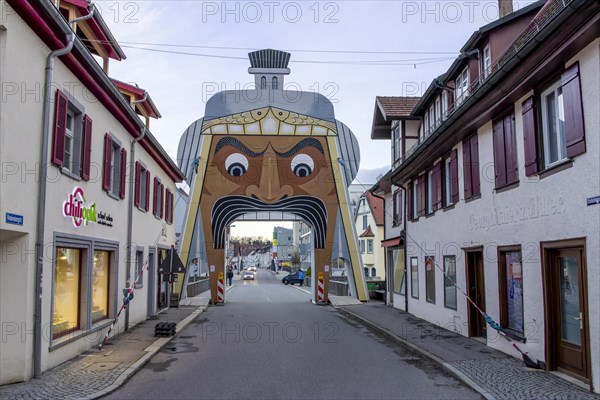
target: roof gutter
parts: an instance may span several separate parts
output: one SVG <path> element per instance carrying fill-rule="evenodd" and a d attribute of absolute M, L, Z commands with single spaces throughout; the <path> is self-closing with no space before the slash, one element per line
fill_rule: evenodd
<path fill-rule="evenodd" d="M 41 378 L 41 355 L 43 334 L 42 319 L 42 299 L 44 255 L 45 220 L 47 185 L 47 174 L 50 127 L 50 105 L 52 98 L 54 67 L 56 58 L 67 54 L 72 50 L 75 38 L 75 34 L 72 28 L 73 24 L 94 17 L 94 7 L 91 2 L 88 7 L 89 13 L 85 16 L 69 21 L 69 28 L 65 29 L 66 39 L 65 47 L 50 52 L 46 60 L 44 94 L 42 118 L 42 142 L 40 160 L 40 170 L 39 191 L 37 211 L 36 254 L 35 287 L 34 324 L 34 378 Z M 63 17 L 58 10 L 54 7 L 50 10 L 52 17 Z"/>
<path fill-rule="evenodd" d="M 572 0 L 568 5 L 534 36 L 523 48 L 518 51 L 499 69 L 491 75 L 481 84 L 473 94 L 466 99 L 460 107 L 445 120 L 441 127 L 429 136 L 394 172 L 392 176 L 392 183 L 403 182 L 405 179 L 397 179 L 398 175 L 402 172 L 432 143 L 439 137 L 470 108 L 470 106 L 484 96 L 499 82 L 512 71 L 515 66 L 520 63 L 521 60 L 525 58 L 559 26 L 577 10 L 583 3 L 576 0 Z"/>

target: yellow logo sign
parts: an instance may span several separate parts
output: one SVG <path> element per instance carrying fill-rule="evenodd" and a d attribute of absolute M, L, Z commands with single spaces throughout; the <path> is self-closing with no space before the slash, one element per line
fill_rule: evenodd
<path fill-rule="evenodd" d="M 323 274 L 324 273 L 320 272 L 318 274 L 318 280 L 323 280 Z"/>
<path fill-rule="evenodd" d="M 219 272 L 218 275 L 218 280 L 223 280 L 224 278 L 223 272 Z"/>

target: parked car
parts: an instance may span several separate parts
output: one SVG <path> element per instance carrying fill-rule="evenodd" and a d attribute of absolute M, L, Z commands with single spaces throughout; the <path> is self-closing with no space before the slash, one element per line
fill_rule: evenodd
<path fill-rule="evenodd" d="M 298 272 L 294 272 L 287 275 L 282 279 L 282 283 L 286 285 L 290 284 L 293 285 L 296 283 L 303 285 L 304 281 L 303 280 L 298 278 Z"/>
<path fill-rule="evenodd" d="M 245 272 L 244 270 L 242 277 L 243 275 L 243 280 L 254 280 L 255 278 L 254 272 L 246 270 Z"/>

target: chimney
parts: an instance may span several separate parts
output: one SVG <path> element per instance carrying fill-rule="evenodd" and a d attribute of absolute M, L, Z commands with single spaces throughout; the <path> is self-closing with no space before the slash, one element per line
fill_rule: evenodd
<path fill-rule="evenodd" d="M 513 12 L 513 4 L 512 0 L 498 0 L 499 6 L 499 17 L 501 18 Z"/>

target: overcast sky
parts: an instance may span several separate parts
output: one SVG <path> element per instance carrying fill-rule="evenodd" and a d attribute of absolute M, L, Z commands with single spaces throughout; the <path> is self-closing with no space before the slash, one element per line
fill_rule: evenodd
<path fill-rule="evenodd" d="M 126 1 L 109 0 L 96 2 L 104 18 L 128 57 L 122 62 L 111 61 L 109 75 L 125 82 L 134 82 L 149 92 L 162 115 L 162 119 L 151 121 L 150 129 L 171 157 L 175 158 L 180 136 L 190 123 L 203 116 L 206 100 L 217 91 L 234 89 L 253 83 L 253 77 L 246 72 L 249 65 L 247 53 L 253 49 L 272 48 L 291 52 L 291 74 L 286 77 L 286 88 L 320 92 L 334 102 L 336 117 L 351 128 L 359 141 L 361 153 L 361 179 L 372 182 L 379 173 L 386 171 L 390 163 L 390 143 L 386 141 L 370 141 L 370 133 L 376 96 L 420 95 L 434 78 L 445 72 L 474 30 L 498 18 L 497 1 L 302 1 L 259 1 L 253 2 L 176 0 Z M 532 1 L 514 1 L 515 9 L 522 8 Z M 176 51 L 210 56 L 175 54 Z"/>

